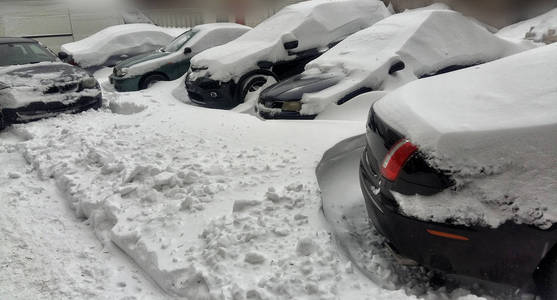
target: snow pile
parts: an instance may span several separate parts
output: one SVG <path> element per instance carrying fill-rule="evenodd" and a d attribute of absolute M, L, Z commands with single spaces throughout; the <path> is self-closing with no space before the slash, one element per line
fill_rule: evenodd
<path fill-rule="evenodd" d="M 209 74 L 213 79 L 225 82 L 238 79 L 249 71 L 258 69 L 257 62 L 262 61 L 276 62 L 292 60 L 296 57 L 283 47 L 284 42 L 299 41 L 298 48 L 289 51 L 300 52 L 305 50 L 326 48 L 331 43 L 339 41 L 351 34 L 369 26 L 384 18 L 390 14 L 382 2 L 374 0 L 339 0 L 335 1 L 323 0 L 313 0 L 298 3 L 285 8 L 233 42 L 207 50 L 192 59 L 192 67 L 196 69 L 207 68 L 201 72 L 194 72 L 192 79 Z"/>
<path fill-rule="evenodd" d="M 165 28 L 149 24 L 127 24 L 108 27 L 89 37 L 79 41 L 62 45 L 61 50 L 72 56 L 73 60 L 82 67 L 86 68 L 101 65 L 107 61 L 110 57 L 121 55 L 135 55 L 155 50 L 168 44 L 174 38 L 184 32 L 187 29 L 179 28 Z"/>
<path fill-rule="evenodd" d="M 9 88 L 0 90 L 0 108 L 20 108 L 34 102 L 40 102 L 44 103 L 57 102 L 68 104 L 75 102 L 80 96 L 97 96 L 100 90 L 92 89 L 77 92 L 77 88 L 81 80 L 90 77 L 87 72 L 79 68 L 64 63 L 56 62 L 42 62 L 42 63 L 4 67 L 0 67 L 0 81 L 9 86 Z M 58 93 L 48 94 L 43 93 L 53 86 L 65 86 L 68 85 L 74 85 L 76 89 L 62 94 Z"/>
<path fill-rule="evenodd" d="M 352 92 L 365 87 L 375 90 L 386 90 L 393 89 L 422 76 L 431 74 L 450 66 L 468 66 L 490 61 L 531 48 L 527 45 L 516 44 L 495 36 L 481 26 L 459 13 L 447 10 L 421 9 L 391 16 L 378 23 L 347 38 L 322 56 L 309 63 L 304 74 L 321 74 L 325 73 L 338 74 L 343 78 L 338 84 L 319 92 L 305 94 L 302 99 L 302 114 L 312 115 L 320 113 L 328 106 Z M 387 72 L 396 61 L 403 61 L 406 66 L 405 70 L 392 75 Z"/>
<path fill-rule="evenodd" d="M 192 53 L 187 55 L 190 57 L 202 52 L 207 49 L 227 43 L 239 37 L 251 29 L 250 27 L 232 23 L 216 23 L 212 24 L 205 24 L 196 26 L 190 30 L 196 32 L 194 36 L 175 52 L 161 54 L 161 57 L 134 65 L 128 68 L 123 69 L 127 74 L 123 77 L 126 78 L 142 75 L 155 70 L 167 64 L 174 64 L 184 60 L 184 50 L 187 46 L 192 49 Z"/>
<path fill-rule="evenodd" d="M 423 152 L 430 156 L 430 163 L 437 168 L 451 172 L 457 183 L 457 191 L 450 190 L 431 197 L 395 195 L 405 213 L 426 220 L 443 221 L 449 218 L 463 224 L 480 224 L 496 227 L 507 221 L 531 224 L 547 230 L 557 219 L 557 101 L 557 85 L 554 77 L 557 66 L 557 44 L 536 49 L 471 69 L 412 83 L 387 96 L 375 104 L 375 111 L 388 124 L 418 145 Z"/>
<path fill-rule="evenodd" d="M 511 25 L 500 30 L 497 34 L 502 37 L 518 39 L 525 39 L 548 44 L 557 42 L 557 9 L 554 9 L 546 13 L 537 17 Z"/>

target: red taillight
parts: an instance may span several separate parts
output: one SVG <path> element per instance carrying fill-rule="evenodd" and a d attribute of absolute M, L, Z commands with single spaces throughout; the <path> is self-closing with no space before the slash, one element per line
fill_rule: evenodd
<path fill-rule="evenodd" d="M 406 139 L 402 139 L 393 146 L 387 154 L 382 164 L 381 172 L 384 177 L 389 180 L 393 181 L 397 179 L 401 170 L 412 154 L 417 151 L 418 148 L 407 140 Z"/>

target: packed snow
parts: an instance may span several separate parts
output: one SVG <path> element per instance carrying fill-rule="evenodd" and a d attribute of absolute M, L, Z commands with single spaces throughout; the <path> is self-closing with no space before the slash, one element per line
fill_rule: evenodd
<path fill-rule="evenodd" d="M 326 49 L 330 43 L 337 42 L 351 34 L 369 26 L 386 17 L 390 14 L 382 2 L 374 0 L 340 0 L 336 1 L 322 0 L 300 2 L 286 7 L 270 18 L 261 23 L 252 30 L 239 38 L 227 44 L 207 50 L 192 59 L 192 68 L 205 70 L 194 72 L 192 79 L 209 74 L 212 79 L 227 82 L 231 80 L 237 81 L 241 76 L 252 70 L 258 69 L 257 62 L 264 61 L 275 62 L 292 60 L 296 57 L 283 47 L 285 42 L 299 41 L 298 47 L 290 51 L 297 52 L 312 49 Z"/>
<path fill-rule="evenodd" d="M 34 102 L 40 102 L 44 103 L 55 102 L 60 102 L 66 104 L 72 103 L 76 101 L 77 97 L 84 96 L 96 96 L 100 93 L 98 89 L 90 89 L 78 92 L 77 87 L 81 80 L 91 76 L 85 71 L 61 62 L 43 62 L 35 64 L 21 65 L 4 67 L 0 67 L 0 80 L 10 88 L 0 90 L 0 107 L 4 109 L 7 108 L 20 108 Z M 75 91 L 71 91 L 63 94 L 47 94 L 43 93 L 49 88 L 58 85 L 66 85 L 73 83 L 76 87 Z"/>
<path fill-rule="evenodd" d="M 557 220 L 557 106 L 557 82 L 555 78 L 557 67 L 557 43 L 532 50 L 470 69 L 411 83 L 380 100 L 374 106 L 375 111 L 388 124 L 418 145 L 422 152 L 428 155 L 431 164 L 439 169 L 449 171 L 457 182 L 457 190 L 449 190 L 431 197 L 395 195 L 397 200 L 406 214 L 426 220 L 443 221 L 450 218 L 461 224 L 477 224 L 496 227 L 508 221 L 531 224 L 546 230 Z"/>
<path fill-rule="evenodd" d="M 365 87 L 374 90 L 392 90 L 408 82 L 451 66 L 470 66 L 490 61 L 525 50 L 533 46 L 526 43 L 514 43 L 495 36 L 475 22 L 457 12 L 444 9 L 420 9 L 391 16 L 347 38 L 322 56 L 307 64 L 305 74 L 309 76 L 313 74 L 336 74 L 343 79 L 336 85 L 318 92 L 303 94 L 301 114 L 312 115 L 320 113 L 331 104 L 335 103 L 350 93 Z M 389 76 L 389 69 L 396 61 L 403 61 L 406 66 L 404 70 Z"/>
<path fill-rule="evenodd" d="M 511 25 L 500 30 L 497 34 L 502 37 L 518 39 L 525 39 L 548 44 L 557 42 L 557 8 L 556 8 L 540 16 Z"/>
<path fill-rule="evenodd" d="M 122 69 L 126 74 L 123 78 L 132 77 L 142 75 L 155 70 L 167 64 L 172 64 L 180 62 L 184 59 L 184 50 L 187 46 L 192 49 L 192 53 L 187 56 L 192 57 L 202 52 L 207 49 L 227 43 L 239 37 L 251 29 L 250 27 L 232 23 L 216 23 L 212 24 L 206 24 L 195 26 L 190 31 L 196 33 L 179 49 L 165 56 L 152 60 L 147 61 Z"/>
<path fill-rule="evenodd" d="M 125 24 L 112 26 L 100 31 L 93 35 L 82 40 L 62 45 L 61 50 L 72 56 L 73 60 L 82 67 L 86 68 L 96 66 L 100 66 L 104 63 L 111 57 L 121 55 L 135 55 L 156 50 L 166 45 L 179 35 L 188 30 L 184 28 L 165 28 L 150 24 Z"/>

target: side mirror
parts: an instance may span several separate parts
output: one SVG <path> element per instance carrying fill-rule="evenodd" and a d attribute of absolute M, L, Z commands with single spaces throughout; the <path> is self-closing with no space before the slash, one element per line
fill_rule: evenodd
<path fill-rule="evenodd" d="M 184 50 L 184 54 L 187 55 L 192 53 L 192 49 L 190 47 L 186 47 Z"/>
<path fill-rule="evenodd" d="M 58 53 L 58 58 L 63 61 L 67 60 L 69 56 L 66 52 L 61 51 L 61 52 Z"/>
<path fill-rule="evenodd" d="M 404 69 L 405 69 L 405 65 L 404 62 L 400 61 L 397 61 L 391 66 L 389 70 L 389 74 L 391 75 L 395 73 Z"/>
<path fill-rule="evenodd" d="M 289 50 L 297 48 L 299 44 L 299 41 L 296 40 L 294 41 L 287 42 L 283 44 L 285 50 Z"/>

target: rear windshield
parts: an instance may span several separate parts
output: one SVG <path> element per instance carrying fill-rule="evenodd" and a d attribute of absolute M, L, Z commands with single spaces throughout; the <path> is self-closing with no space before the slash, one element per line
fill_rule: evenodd
<path fill-rule="evenodd" d="M 190 30 L 175 38 L 169 45 L 168 45 L 164 48 L 163 49 L 164 52 L 175 52 L 181 49 L 198 31 Z"/>
<path fill-rule="evenodd" d="M 0 66 L 18 65 L 36 63 L 49 61 L 51 62 L 56 61 L 56 57 L 49 51 L 37 43 L 9 43 L 7 44 L 0 44 Z"/>

